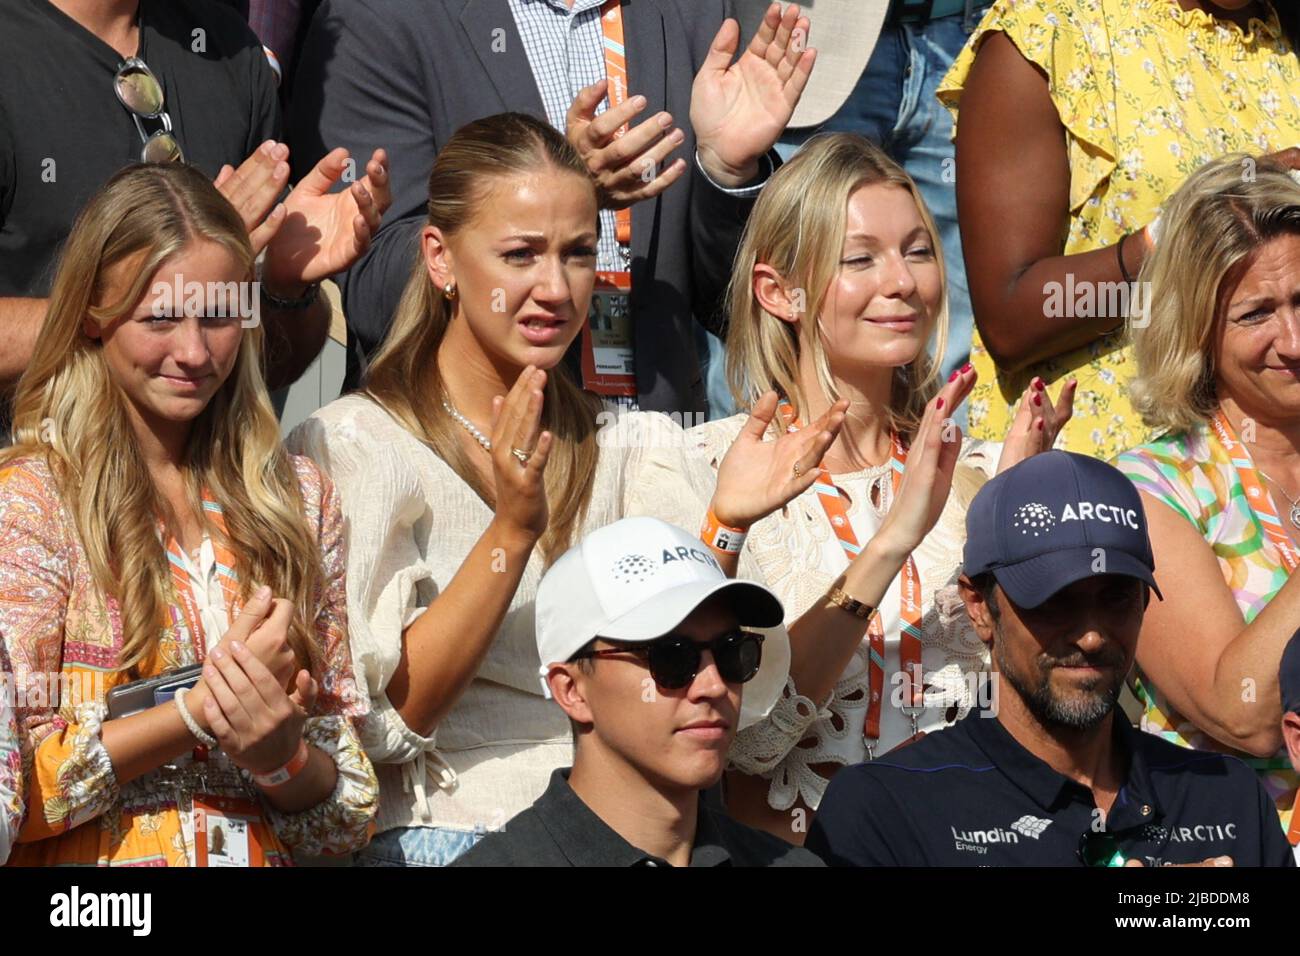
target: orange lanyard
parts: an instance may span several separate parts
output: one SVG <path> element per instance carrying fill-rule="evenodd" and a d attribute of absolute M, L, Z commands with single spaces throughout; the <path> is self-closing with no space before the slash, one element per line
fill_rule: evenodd
<path fill-rule="evenodd" d="M 611 109 L 619 106 L 626 100 L 628 93 L 628 83 L 621 0 L 608 0 L 601 6 L 601 19 L 606 75 L 608 82 L 608 95 Z M 629 246 L 631 241 L 631 211 L 629 206 L 616 210 L 616 239 L 621 246 Z M 628 130 L 628 123 L 614 133 L 615 138 L 621 138 Z"/>
<path fill-rule="evenodd" d="M 1212 420 L 1212 424 L 1219 440 L 1226 449 L 1246 495 L 1248 504 L 1258 519 L 1265 536 L 1275 547 L 1289 575 L 1300 563 L 1300 558 L 1293 543 L 1283 528 L 1271 498 L 1264 486 L 1244 444 L 1237 439 L 1229 421 L 1220 408 Z"/>
<path fill-rule="evenodd" d="M 914 720 L 924 706 L 924 687 L 922 679 L 921 583 L 918 568 L 910 553 L 903 566 L 900 590 L 900 660 L 906 713 Z M 873 756 L 874 742 L 879 739 L 885 664 L 884 630 L 879 612 L 871 616 L 868 624 L 870 700 L 863 730 L 869 756 Z M 861 548 L 849 520 L 845 500 L 833 483 L 824 465 L 818 463 L 819 477 L 813 487 L 834 533 L 850 563 L 860 554 Z M 903 476 L 907 453 L 898 434 L 891 431 L 891 488 L 896 497 Z M 787 430 L 793 432 L 802 427 L 788 400 L 782 400 L 778 406 Z"/>

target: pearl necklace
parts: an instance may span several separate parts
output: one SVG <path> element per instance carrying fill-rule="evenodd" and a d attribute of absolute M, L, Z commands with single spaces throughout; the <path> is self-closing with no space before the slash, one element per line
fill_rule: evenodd
<path fill-rule="evenodd" d="M 444 398 L 442 404 L 447 413 L 458 423 L 463 426 L 484 450 L 491 452 L 492 448 L 491 442 L 475 425 L 456 409 Z"/>

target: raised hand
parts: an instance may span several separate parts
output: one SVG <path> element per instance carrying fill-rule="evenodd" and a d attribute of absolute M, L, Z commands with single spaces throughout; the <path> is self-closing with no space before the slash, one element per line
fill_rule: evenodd
<path fill-rule="evenodd" d="M 796 432 L 784 432 L 776 441 L 763 441 L 777 411 L 778 397 L 776 391 L 767 391 L 753 408 L 747 421 L 719 465 L 712 508 L 719 521 L 733 527 L 746 528 L 799 496 L 818 479 L 820 461 L 839 433 L 849 404 L 847 400 L 837 402 L 815 421 Z"/>
<path fill-rule="evenodd" d="M 690 117 L 702 166 L 714 181 L 727 188 L 744 185 L 758 174 L 758 159 L 771 149 L 787 126 L 809 78 L 815 59 L 815 50 L 805 48 L 810 24 L 794 3 L 782 14 L 780 3 L 772 3 L 744 54 L 732 64 L 740 36 L 739 24 L 731 18 L 724 21 L 692 86 Z"/>
<path fill-rule="evenodd" d="M 226 163 L 219 171 L 214 184 L 240 215 L 249 234 L 254 254 L 259 255 L 285 220 L 285 210 L 276 201 L 288 182 L 290 174 L 288 145 L 268 139 L 236 169 Z"/>
<path fill-rule="evenodd" d="M 376 149 L 366 167 L 366 176 L 340 192 L 329 192 L 347 167 L 348 151 L 338 147 L 322 158 L 285 199 L 282 222 L 267 246 L 262 279 L 268 290 L 283 298 L 297 298 L 307 286 L 348 268 L 367 250 L 385 212 L 391 203 L 385 150 Z"/>
<path fill-rule="evenodd" d="M 659 169 L 667 156 L 684 141 L 683 131 L 674 127 L 672 115 L 663 111 L 618 135 L 618 130 L 644 109 L 647 102 L 643 96 L 633 96 L 597 117 L 595 110 L 608 91 L 608 80 L 601 80 L 579 91 L 568 111 L 566 123 L 566 137 L 582 157 L 597 186 L 600 207 L 618 209 L 660 194 L 686 172 L 686 161 L 680 158 Z"/>
<path fill-rule="evenodd" d="M 961 429 L 948 417 L 975 385 L 976 372 L 968 365 L 956 373 L 928 405 L 910 447 L 902 481 L 898 493 L 876 537 L 892 554 L 904 556 L 914 550 L 935 525 L 946 503 L 962 441 Z"/>
<path fill-rule="evenodd" d="M 1050 450 L 1061 430 L 1072 417 L 1074 399 L 1078 384 L 1077 379 L 1071 379 L 1062 388 L 1057 401 L 1053 404 L 1042 377 L 1035 377 L 1023 394 L 1015 417 L 1005 438 L 997 469 L 1000 473 L 1035 454 Z"/>
<path fill-rule="evenodd" d="M 530 365 L 522 371 L 507 397 L 495 396 L 492 407 L 491 454 L 495 485 L 496 519 L 508 533 L 516 533 L 524 540 L 535 543 L 545 531 L 548 520 L 548 506 L 544 478 L 544 472 L 553 440 L 552 432 L 540 430 L 547 372 Z"/>

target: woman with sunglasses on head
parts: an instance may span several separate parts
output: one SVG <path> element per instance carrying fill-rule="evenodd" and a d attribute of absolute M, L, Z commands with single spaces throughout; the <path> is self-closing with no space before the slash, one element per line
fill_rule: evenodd
<path fill-rule="evenodd" d="M 587 318 L 595 277 L 597 195 L 584 163 L 559 132 L 521 114 L 501 114 L 462 126 L 441 151 L 429 180 L 428 222 L 421 232 L 420 255 L 388 336 L 367 372 L 364 391 L 330 404 L 296 429 L 289 444 L 314 458 L 337 482 L 349 528 L 349 607 L 358 672 L 372 698 L 363 736 L 382 783 L 377 835 L 360 860 L 373 865 L 443 865 L 540 796 L 553 770 L 570 762 L 573 744 L 564 715 L 543 698 L 534 639 L 533 603 L 542 570 L 582 534 L 629 514 L 653 513 L 698 528 L 707 508 L 695 489 L 712 484 L 710 473 L 680 462 L 682 431 L 663 415 L 632 412 L 598 433 L 599 400 L 579 389 L 559 364 Z M 790 475 L 796 458 L 816 459 L 839 424 L 830 411 L 805 434 L 748 451 L 773 477 L 744 483 L 742 510 L 775 508 L 812 481 Z"/>
<path fill-rule="evenodd" d="M 347 639 L 341 516 L 333 487 L 310 461 L 285 453 L 261 373 L 262 329 L 244 291 L 252 286 L 254 249 L 238 214 L 201 172 L 172 164 L 131 166 L 114 176 L 82 211 L 59 263 L 50 306 L 32 363 L 20 381 L 14 407 L 14 445 L 0 453 L 0 624 L 18 686 L 29 689 L 57 678 L 59 693 L 26 697 L 18 706 L 28 811 L 10 862 L 25 865 L 203 865 L 207 826 L 238 817 L 244 842 L 226 850 L 253 865 L 291 865 L 290 851 L 342 854 L 365 843 L 378 798 L 375 777 L 352 722 L 367 703 L 356 689 Z"/>
<path fill-rule="evenodd" d="M 957 370 L 941 388 L 932 354 L 942 355 L 946 331 L 945 280 L 936 229 L 911 177 L 866 139 L 845 133 L 814 137 L 767 185 L 750 217 L 732 278 L 727 368 L 738 404 L 773 422 L 773 436 L 847 405 L 845 422 L 824 457 L 797 464 L 818 474 L 818 483 L 776 512 L 717 510 L 716 519 L 744 538 L 743 550 L 785 605 L 791 645 L 790 683 L 773 713 L 737 737 L 727 782 L 727 807 L 740 820 L 799 843 L 831 776 L 839 767 L 883 754 L 913 737 L 950 724 L 975 702 L 975 675 L 987 667 L 984 647 L 968 624 L 956 588 L 967 503 L 989 473 L 1049 447 L 1070 413 L 1072 389 L 1067 385 L 1055 407 L 1039 381 L 1025 391 L 1015 425 L 1002 448 L 962 440 L 961 431 L 947 418 L 976 382 L 970 366 Z M 751 469 L 738 469 L 740 450 L 728 448 L 754 424 L 741 415 L 692 428 L 686 438 L 704 461 L 733 466 L 717 473 L 715 501 L 731 504 Z"/>

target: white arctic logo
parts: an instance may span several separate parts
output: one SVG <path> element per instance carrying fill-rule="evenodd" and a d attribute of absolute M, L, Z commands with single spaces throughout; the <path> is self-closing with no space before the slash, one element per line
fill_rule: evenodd
<path fill-rule="evenodd" d="M 1055 523 L 1055 518 L 1051 510 L 1045 505 L 1035 502 L 1031 502 L 1021 506 L 1016 512 L 1013 521 L 1013 527 L 1019 529 L 1022 535 L 1031 534 L 1036 537 L 1051 530 Z"/>
<path fill-rule="evenodd" d="M 1053 820 L 1040 818 L 1026 814 L 1010 824 L 1011 829 L 1033 839 L 1037 840 Z"/>

